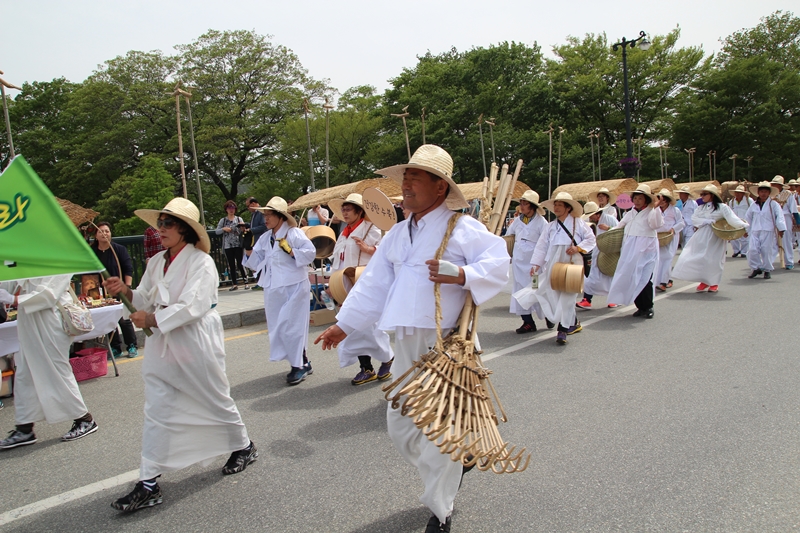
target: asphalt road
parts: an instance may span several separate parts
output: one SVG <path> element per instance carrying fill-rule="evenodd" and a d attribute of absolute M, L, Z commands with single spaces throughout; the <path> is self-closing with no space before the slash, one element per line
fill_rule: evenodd
<path fill-rule="evenodd" d="M 475 471 L 468 473 L 456 501 L 453 532 L 682 531 L 788 531 L 800 529 L 800 363 L 797 356 L 799 271 L 776 271 L 772 280 L 747 280 L 746 259 L 729 260 L 719 294 L 697 294 L 682 281 L 656 301 L 654 320 L 631 318 L 632 309 L 608 310 L 599 296 L 594 311 L 578 312 L 586 327 L 564 347 L 557 346 L 551 330 L 524 336 L 514 334 L 518 319 L 507 314 L 508 294 L 501 294 L 482 308 L 481 339 L 493 380 L 511 420 L 500 428 L 506 440 L 532 451 L 531 466 L 523 473 L 500 475 Z M 72 444 L 58 441 L 70 424 L 37 424 L 38 444 L 0 453 L 0 530 L 35 532 L 86 531 L 345 532 L 422 532 L 430 513 L 417 501 L 423 487 L 414 469 L 402 461 L 386 435 L 385 402 L 377 383 L 354 388 L 349 382 L 357 369 L 339 369 L 335 354 L 310 348 L 314 374 L 296 388 L 285 385 L 286 364 L 268 362 L 268 340 L 263 324 L 226 331 L 228 373 L 234 397 L 261 456 L 241 474 L 222 477 L 223 458 L 162 477 L 163 505 L 124 516 L 110 508 L 110 502 L 131 490 L 133 482 L 113 478 L 135 479 L 139 461 L 143 400 L 139 358 L 121 363 L 121 375 L 81 383 L 82 393 L 101 430 Z M 13 428 L 13 401 L 0 412 L 0 430 Z M 80 489 L 91 494 L 59 504 Z M 92 491 L 98 481 L 110 488 Z M 311 328 L 312 339 L 323 329 Z"/>

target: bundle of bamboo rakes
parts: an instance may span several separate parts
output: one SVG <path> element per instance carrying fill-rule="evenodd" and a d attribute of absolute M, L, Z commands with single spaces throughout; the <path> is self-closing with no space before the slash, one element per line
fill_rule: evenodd
<path fill-rule="evenodd" d="M 498 423 L 507 421 L 507 417 L 489 377 L 491 371 L 484 366 L 475 347 L 478 319 L 478 310 L 469 294 L 460 316 L 457 329 L 443 339 L 441 329 L 440 284 L 434 284 L 437 337 L 436 346 L 428 353 L 421 356 L 408 371 L 383 389 L 387 400 L 405 416 L 412 418 L 416 426 L 451 459 L 467 467 L 476 466 L 481 470 L 491 470 L 496 473 L 523 472 L 531 462 L 525 448 L 518 451 L 503 440 L 498 429 Z M 486 217 L 488 230 L 499 235 L 522 165 L 519 159 L 513 176 L 508 173 L 508 165 L 503 166 L 498 188 L 497 201 L 491 202 L 497 176 L 497 166 L 493 164 L 490 177 L 484 179 L 484 204 L 495 206 Z M 451 217 L 444 239 L 435 257 L 440 260 L 460 214 Z"/>

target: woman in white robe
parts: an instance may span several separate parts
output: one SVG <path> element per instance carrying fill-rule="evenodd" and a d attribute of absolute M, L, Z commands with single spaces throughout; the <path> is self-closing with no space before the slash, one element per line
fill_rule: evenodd
<path fill-rule="evenodd" d="M 581 326 L 577 319 L 575 305 L 579 294 L 555 290 L 551 285 L 550 276 L 555 263 L 571 263 L 583 266 L 583 261 L 579 252 L 588 253 L 595 248 L 595 236 L 589 226 L 579 218 L 583 211 L 581 205 L 568 194 L 563 192 L 557 194 L 554 198 L 542 203 L 542 207 L 549 209 L 558 218 L 548 224 L 538 241 L 531 259 L 531 275 L 539 275 L 539 284 L 537 289 L 531 292 L 524 289 L 514 294 L 523 296 L 518 300 L 523 307 L 529 307 L 538 301 L 546 318 L 551 322 L 558 325 L 557 343 L 563 345 L 567 343 L 566 336 L 581 331 Z"/>
<path fill-rule="evenodd" d="M 35 423 L 44 420 L 51 424 L 73 420 L 72 430 L 63 436 L 62 440 L 74 440 L 96 431 L 98 427 L 86 407 L 69 362 L 70 337 L 64 332 L 56 302 L 71 303 L 72 299 L 68 292 L 71 275 L 59 275 L 47 277 L 0 283 L 0 304 L 16 304 L 18 309 L 17 326 L 20 348 L 15 358 L 16 368 L 14 394 L 15 418 L 16 425 L 7 438 L 0 441 L 0 450 L 33 444 L 37 441 L 33 428 Z"/>
<path fill-rule="evenodd" d="M 587 198 L 588 202 L 595 202 L 601 212 L 617 221 L 619 220 L 618 216 L 617 209 L 614 205 L 616 201 L 617 195 L 613 193 L 606 187 L 602 187 L 596 192 L 590 193 Z"/>
<path fill-rule="evenodd" d="M 524 193 L 519 203 L 520 215 L 514 219 L 506 232 L 506 236 L 514 236 L 514 247 L 512 256 L 513 288 L 512 294 L 526 287 L 530 287 L 532 282 L 531 269 L 531 260 L 536 244 L 547 224 L 543 216 L 545 212 L 543 208 L 539 206 L 539 195 L 535 191 L 529 190 Z M 516 329 L 516 333 L 521 334 L 533 332 L 537 329 L 533 319 L 533 313 L 537 315 L 539 319 L 544 319 L 544 314 L 538 302 L 529 307 L 522 307 L 516 299 L 512 297 L 510 301 L 510 313 L 520 316 L 523 321 L 523 325 Z"/>
<path fill-rule="evenodd" d="M 198 463 L 207 464 L 220 455 L 231 454 L 221 473 L 232 474 L 243 471 L 258 455 L 230 393 L 230 387 L 225 371 L 225 354 L 222 322 L 216 309 L 219 277 L 214 261 L 208 254 L 210 243 L 206 231 L 199 222 L 199 211 L 193 203 L 183 198 L 175 198 L 162 210 L 137 210 L 135 214 L 158 229 L 165 249 L 152 257 L 137 288 L 133 291 L 115 276 L 106 280 L 103 284 L 111 294 L 125 293 L 138 310 L 129 317 L 138 328 L 152 328 L 153 335 L 148 338 L 142 366 L 145 394 L 140 480 L 130 494 L 111 503 L 115 509 L 126 512 L 161 504 L 162 496 L 156 479 L 163 474 Z"/>
<path fill-rule="evenodd" d="M 287 384 L 295 385 L 306 379 L 313 371 L 306 354 L 308 341 L 310 310 L 310 283 L 308 279 L 308 266 L 316 258 L 316 249 L 303 231 L 298 228 L 285 200 L 274 196 L 265 207 L 255 208 L 264 213 L 267 230 L 259 239 L 252 250 L 246 252 L 247 256 L 244 265 L 258 273 L 259 285 L 264 288 L 265 311 L 270 340 L 270 361 L 287 361 L 292 366 L 287 378 Z"/>
<path fill-rule="evenodd" d="M 344 200 L 332 199 L 329 204 L 335 215 L 346 224 L 338 238 L 332 254 L 332 271 L 336 272 L 351 267 L 366 266 L 376 251 L 381 239 L 381 232 L 364 214 L 362 194 L 352 193 Z M 339 343 L 337 350 L 341 369 L 356 363 L 360 363 L 360 371 L 350 382 L 355 386 L 378 380 L 385 381 L 392 377 L 391 368 L 394 355 L 391 348 L 389 335 L 384 331 L 378 329 L 376 324 L 372 324 L 368 327 L 355 331 Z M 381 363 L 377 374 L 371 362 L 372 356 Z"/>
<path fill-rule="evenodd" d="M 723 274 L 726 252 L 727 241 L 721 239 L 714 234 L 711 226 L 714 222 L 723 218 L 734 228 L 746 228 L 748 224 L 735 215 L 731 209 L 723 202 L 719 191 L 715 185 L 708 185 L 702 190 L 701 195 L 704 203 L 695 210 L 692 220 L 692 224 L 696 230 L 684 249 L 673 270 L 673 278 L 700 282 L 696 291 L 701 292 L 707 290 L 712 293 L 716 293 Z"/>
<path fill-rule="evenodd" d="M 649 186 L 641 184 L 636 190 L 629 193 L 634 203 L 634 208 L 628 211 L 617 226 L 624 228 L 624 238 L 617 267 L 610 287 L 607 299 L 609 303 L 621 305 L 636 304 L 637 310 L 633 316 L 648 318 L 654 318 L 653 306 L 654 292 L 652 281 L 658 259 L 658 242 L 656 230 L 663 225 L 663 216 L 661 210 L 653 208 L 656 198 L 651 192 Z"/>
<path fill-rule="evenodd" d="M 659 193 L 657 198 L 658 202 L 658 207 L 662 212 L 664 224 L 657 229 L 657 233 L 672 232 L 673 237 L 666 246 L 659 246 L 659 251 L 658 262 L 654 279 L 656 289 L 663 292 L 672 286 L 672 278 L 670 274 L 672 267 L 672 262 L 680 241 L 680 235 L 685 225 L 681 212 L 677 207 L 673 205 L 674 200 L 672 191 L 663 188 Z"/>

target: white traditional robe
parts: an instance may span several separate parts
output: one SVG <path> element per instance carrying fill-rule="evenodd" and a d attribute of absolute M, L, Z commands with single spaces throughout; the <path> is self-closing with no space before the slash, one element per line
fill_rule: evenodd
<path fill-rule="evenodd" d="M 63 331 L 60 313 L 56 306 L 57 300 L 64 304 L 73 302 L 68 292 L 71 275 L 54 276 L 0 283 L 0 287 L 14 294 L 19 286 L 17 326 L 20 349 L 15 358 L 16 368 L 14 394 L 15 418 L 16 424 L 28 424 L 45 420 L 51 424 L 79 418 L 88 413 L 69 362 L 70 337 Z"/>
<path fill-rule="evenodd" d="M 656 233 L 667 232 L 672 230 L 676 233 L 666 246 L 660 246 L 658 262 L 654 277 L 654 282 L 656 285 L 667 284 L 671 278 L 670 273 L 672 266 L 672 262 L 678 246 L 680 239 L 681 232 L 685 226 L 681 211 L 676 207 L 671 205 L 661 212 L 665 223 L 659 228 Z"/>
<path fill-rule="evenodd" d="M 691 223 L 694 212 L 698 208 L 697 202 L 690 197 L 680 208 L 685 225 L 683 232 L 683 245 L 685 246 L 694 233 L 694 228 Z"/>
<path fill-rule="evenodd" d="M 259 284 L 264 290 L 265 311 L 270 343 L 270 361 L 287 360 L 293 368 L 303 367 L 303 354 L 307 348 L 308 340 L 310 312 L 310 283 L 308 279 L 308 265 L 316 258 L 316 249 L 303 231 L 295 227 L 290 227 L 284 220 L 273 239 L 273 230 L 269 230 L 261 236 L 243 265 L 259 273 Z M 294 256 L 288 254 L 280 248 L 279 241 L 285 237 L 293 250 Z"/>
<path fill-rule="evenodd" d="M 567 255 L 566 250 L 573 245 L 573 241 L 559 224 L 557 219 L 548 224 L 538 240 L 530 265 L 538 267 L 539 283 L 538 288 L 534 290 L 524 288 L 513 295 L 523 307 L 539 303 L 546 318 L 551 322 L 566 327 L 574 326 L 576 319 L 575 305 L 581 294 L 569 293 L 553 289 L 550 278 L 555 263 L 571 263 L 583 266 L 581 254 Z M 596 245 L 595 236 L 588 224 L 581 219 L 568 214 L 563 223 L 573 236 L 577 246 L 587 253 L 592 252 Z"/>
<path fill-rule="evenodd" d="M 761 270 L 769 273 L 774 269 L 773 264 L 778 253 L 777 231 L 784 231 L 786 227 L 781 208 L 778 203 L 770 198 L 762 205 L 755 200 L 746 213 L 745 220 L 750 226 L 748 231 L 749 237 L 748 264 L 752 270 Z"/>
<path fill-rule="evenodd" d="M 640 211 L 633 209 L 629 210 L 619 223 L 618 227 L 624 227 L 624 237 L 619 261 L 609 291 L 607 299 L 609 303 L 621 305 L 631 305 L 653 276 L 658 259 L 658 243 L 656 230 L 663 225 L 663 216 L 661 210 L 648 207 Z"/>
<path fill-rule="evenodd" d="M 225 354 L 222 322 L 216 309 L 219 277 L 213 258 L 188 243 L 175 257 L 165 274 L 165 252 L 160 252 L 151 258 L 139 285 L 133 292 L 132 304 L 139 310 L 154 313 L 158 326 L 147 340 L 142 367 L 145 400 L 140 479 L 145 480 L 198 463 L 207 463 L 216 457 L 246 448 L 250 442 L 238 409 L 230 395 L 230 387 L 225 371 Z"/>
<path fill-rule="evenodd" d="M 382 363 L 390 361 L 394 356 L 390 343 L 389 335 L 384 331 L 378 329 L 376 323 L 368 327 L 354 331 L 343 340 L 337 347 L 339 361 L 342 368 L 359 362 L 358 356 L 371 356 Z M 363 254 L 353 237 L 360 239 L 370 246 L 378 246 L 381 240 L 381 231 L 368 220 L 363 220 L 347 238 L 342 232 L 338 238 L 332 255 L 334 272 L 347 268 L 367 265 L 373 254 Z"/>
<path fill-rule="evenodd" d="M 547 225 L 547 220 L 536 212 L 526 225 L 523 221 L 521 215 L 515 218 L 508 229 L 506 235 L 514 235 L 515 239 L 512 260 L 513 282 L 513 293 L 525 287 L 530 287 L 532 280 L 530 273 L 531 267 L 530 261 L 540 235 Z M 524 308 L 512 297 L 510 303 L 510 313 L 521 315 L 537 314 L 540 319 L 544 316 L 538 303 L 528 308 Z"/>
<path fill-rule="evenodd" d="M 783 236 L 782 241 L 784 256 L 784 261 L 787 266 L 794 265 L 793 234 L 792 229 L 794 225 L 794 215 L 798 213 L 798 205 L 796 201 L 795 194 L 791 194 L 782 207 L 782 211 L 784 218 L 786 229 Z"/>
<path fill-rule="evenodd" d="M 746 213 L 753 201 L 749 196 L 744 196 L 741 202 L 737 202 L 735 198 L 731 199 L 728 203 L 728 205 L 736 216 L 743 220 L 745 220 Z M 749 248 L 748 237 L 742 236 L 744 237 L 730 241 L 732 248 L 734 254 L 738 253 L 746 256 Z"/>
<path fill-rule="evenodd" d="M 735 215 L 731 209 L 725 204 L 720 204 L 718 209 L 714 209 L 714 204 L 710 202 L 702 205 L 696 210 L 691 223 L 697 229 L 680 256 L 673 270 L 673 278 L 699 282 L 712 286 L 719 285 L 722 278 L 726 256 L 726 242 L 715 235 L 711 226 L 714 222 L 723 218 L 734 228 L 742 228 L 747 226 L 746 222 Z"/>
<path fill-rule="evenodd" d="M 619 221 L 617 208 L 613 205 L 607 205 L 599 208 L 599 210 L 603 211 L 604 213 L 618 222 Z"/>
<path fill-rule="evenodd" d="M 411 218 L 398 223 L 389 231 L 337 315 L 338 324 L 347 335 L 377 322 L 380 329 L 395 332 L 395 359 L 392 372 L 398 376 L 404 374 L 433 344 L 436 338 L 435 323 L 434 284 L 429 280 L 429 271 L 425 261 L 432 259 L 441 243 L 449 220 L 454 214 L 443 204 L 416 221 Z M 500 292 L 507 282 L 509 258 L 504 240 L 489 233 L 482 224 L 467 215 L 458 220 L 442 258 L 463 268 L 466 280 L 464 286 L 441 284 L 442 330 L 454 327 L 468 295 L 478 306 Z M 451 514 L 462 471 L 461 464 L 452 461 L 414 425 L 411 419 L 392 409 L 390 404 L 387 410 L 388 431 L 394 445 L 405 459 L 417 468 L 426 488 L 420 499 L 442 522 Z"/>
<path fill-rule="evenodd" d="M 584 283 L 584 293 L 591 296 L 598 295 L 607 295 L 613 276 L 609 276 L 601 272 L 598 264 L 599 248 L 595 247 L 592 252 L 593 262 L 590 274 Z M 606 225 L 611 229 L 617 226 L 618 220 L 610 215 L 611 210 L 607 210 L 603 212 L 597 224 L 597 236 L 601 235 L 607 231 L 599 228 L 600 225 Z M 614 208 L 613 212 L 617 211 Z"/>

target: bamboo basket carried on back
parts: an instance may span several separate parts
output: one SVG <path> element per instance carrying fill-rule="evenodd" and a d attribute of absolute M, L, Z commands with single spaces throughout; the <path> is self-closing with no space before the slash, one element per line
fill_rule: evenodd
<path fill-rule="evenodd" d="M 507 421 L 507 417 L 489 377 L 491 371 L 484 367 L 475 346 L 478 321 L 478 308 L 468 295 L 455 331 L 442 339 L 441 320 L 440 284 L 434 285 L 437 340 L 433 349 L 420 357 L 407 372 L 383 388 L 387 400 L 405 416 L 409 416 L 420 430 L 446 454 L 466 467 L 476 466 L 481 470 L 491 470 L 496 473 L 509 473 L 525 471 L 530 461 L 530 455 L 505 442 L 498 432 L 498 423 Z M 491 214 L 482 211 L 482 218 L 488 219 L 488 229 L 497 235 L 503 222 L 522 164 L 520 159 L 512 179 L 507 173 L 507 165 L 503 166 L 497 201 Z M 436 259 L 441 259 L 460 214 L 455 214 L 450 221 L 444 238 L 436 254 Z M 486 190 L 484 205 L 490 204 L 497 168 L 493 163 L 491 178 L 485 178 Z"/>

